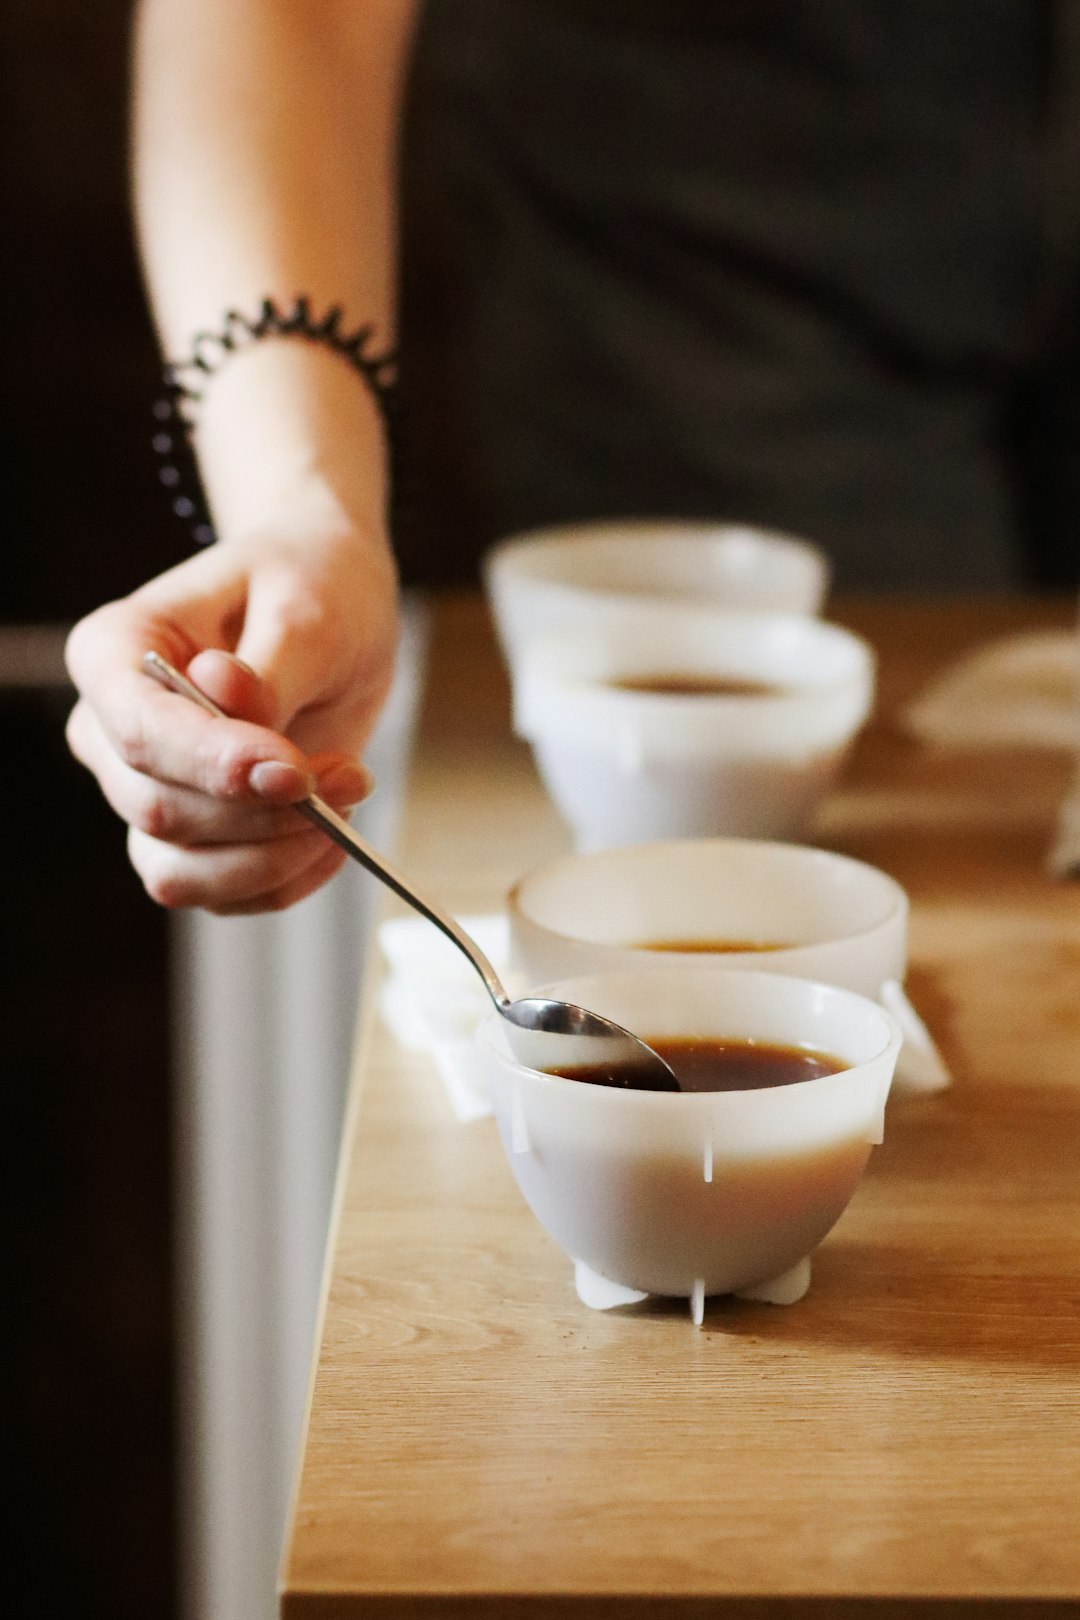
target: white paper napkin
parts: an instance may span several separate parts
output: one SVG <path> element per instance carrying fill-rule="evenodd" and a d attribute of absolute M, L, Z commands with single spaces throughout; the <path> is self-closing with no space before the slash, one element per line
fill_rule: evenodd
<path fill-rule="evenodd" d="M 1080 746 L 1080 636 L 1066 630 L 1011 636 L 981 647 L 958 661 L 917 696 L 907 709 L 905 720 L 914 734 L 932 745 L 989 748 L 1027 745 L 1075 750 Z"/>
<path fill-rule="evenodd" d="M 380 990 L 380 1011 L 394 1035 L 406 1048 L 426 1053 L 435 1064 L 456 1118 L 465 1122 L 493 1112 L 474 1045 L 475 1030 L 492 1005 L 477 974 L 458 949 L 423 918 L 395 918 L 383 924 L 379 931 L 380 945 L 389 970 Z M 896 1095 L 936 1092 L 950 1085 L 950 1075 L 926 1026 L 898 981 L 890 981 L 882 990 L 882 1004 L 898 1020 L 904 1039 L 892 1089 Z M 525 987 L 515 984 L 509 969 L 509 936 L 505 916 L 487 914 L 461 918 L 462 925 L 481 947 L 512 995 Z"/>
<path fill-rule="evenodd" d="M 1047 857 L 1048 868 L 1059 877 L 1080 877 L 1080 634 L 1067 631 L 1034 633 L 1009 637 L 992 643 L 961 659 L 914 700 L 907 710 L 906 722 L 917 737 L 932 745 L 986 748 L 1024 746 L 1071 750 L 1077 758 L 1076 777 L 1059 812 L 1055 836 Z"/>
<path fill-rule="evenodd" d="M 425 1052 L 435 1064 L 456 1117 L 464 1122 L 491 1114 L 492 1109 L 473 1042 L 476 1028 L 492 1005 L 478 974 L 456 947 L 428 921 L 418 918 L 394 918 L 381 925 L 378 939 L 389 970 L 380 990 L 380 1011 L 395 1036 L 407 1049 Z M 461 917 L 462 926 L 476 941 L 512 994 L 512 985 L 507 983 L 508 931 L 506 919 L 499 914 Z"/>

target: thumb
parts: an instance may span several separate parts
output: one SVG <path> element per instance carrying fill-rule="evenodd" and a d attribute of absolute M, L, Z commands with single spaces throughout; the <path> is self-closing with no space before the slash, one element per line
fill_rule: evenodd
<path fill-rule="evenodd" d="M 320 700 L 327 688 L 327 670 L 334 660 L 334 650 L 328 628 L 328 617 L 309 584 L 292 569 L 260 573 L 251 580 L 242 632 L 236 650 L 235 659 L 247 668 L 254 673 L 259 683 L 258 701 L 263 705 L 263 722 L 285 733 L 298 713 Z M 244 695 L 251 702 L 256 695 L 249 689 Z"/>
<path fill-rule="evenodd" d="M 235 655 L 221 649 L 206 649 L 194 655 L 187 669 L 188 678 L 229 716 L 273 728 L 275 705 L 271 694 L 252 668 Z"/>

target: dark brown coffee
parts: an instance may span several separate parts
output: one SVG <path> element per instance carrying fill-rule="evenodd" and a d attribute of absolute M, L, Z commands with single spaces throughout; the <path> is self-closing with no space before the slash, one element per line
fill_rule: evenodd
<path fill-rule="evenodd" d="M 708 1037 L 642 1037 L 672 1069 L 683 1092 L 702 1092 L 755 1090 L 799 1083 L 844 1071 L 850 1065 L 835 1056 L 807 1048 L 743 1040 L 725 1040 Z M 588 1064 L 549 1071 L 564 1078 L 622 1089 L 642 1089 L 636 1069 Z"/>
<path fill-rule="evenodd" d="M 644 942 L 635 942 L 631 948 L 662 952 L 714 954 L 750 952 L 759 953 L 791 948 L 790 942 L 778 941 L 707 939 L 652 940 Z"/>
<path fill-rule="evenodd" d="M 620 690 L 651 694 L 690 697 L 775 697 L 785 694 L 789 689 L 776 683 L 732 676 L 686 673 L 646 674 L 609 679 L 606 684 Z"/>

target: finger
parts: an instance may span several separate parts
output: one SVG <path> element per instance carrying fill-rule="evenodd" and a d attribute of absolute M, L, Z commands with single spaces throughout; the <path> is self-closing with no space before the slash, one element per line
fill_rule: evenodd
<path fill-rule="evenodd" d="M 114 668 L 139 669 L 144 652 L 156 649 L 174 665 L 184 669 L 198 650 L 198 644 L 170 615 L 158 611 L 136 595 L 121 601 L 108 603 L 80 620 L 69 634 L 65 647 L 65 660 L 74 685 L 84 695 Z"/>
<path fill-rule="evenodd" d="M 161 690 L 145 692 L 149 677 L 134 672 L 115 676 L 106 689 L 99 692 L 98 713 L 114 749 L 131 769 L 217 798 L 245 802 L 260 799 L 271 804 L 291 804 L 312 792 L 315 785 L 303 753 L 279 734 L 242 720 L 224 719 L 207 714 L 187 698 Z"/>
<path fill-rule="evenodd" d="M 187 670 L 188 678 L 231 716 L 270 724 L 276 711 L 275 700 L 266 682 L 235 654 L 209 648 L 195 656 Z M 307 759 L 308 774 L 315 780 L 315 791 L 337 809 L 355 806 L 367 797 L 375 785 L 371 772 L 349 753 L 325 751 Z"/>
<path fill-rule="evenodd" d="M 271 721 L 283 731 L 300 711 L 331 696 L 331 684 L 327 678 L 327 649 L 339 646 L 343 639 L 340 626 L 333 621 L 334 608 L 325 596 L 310 594 L 294 571 L 267 569 L 251 580 L 243 627 L 237 647 L 237 656 L 257 672 L 269 697 Z"/>
<path fill-rule="evenodd" d="M 271 893 L 299 880 L 324 858 L 328 841 L 319 829 L 302 826 L 293 836 L 255 844 L 190 848 L 164 843 L 132 828 L 128 833 L 128 854 L 150 898 L 168 909 L 200 907 L 215 908 L 245 902 Z"/>
<path fill-rule="evenodd" d="M 94 773 L 109 805 L 131 826 L 160 841 L 189 845 L 250 843 L 295 835 L 298 829 L 295 808 L 259 804 L 239 804 L 213 798 L 190 789 L 164 784 L 127 766 L 113 750 L 94 713 L 84 702 L 78 703 L 68 721 L 68 741 L 74 756 Z M 371 783 L 370 775 L 350 762 L 312 762 L 318 794 L 340 812 L 349 810 L 367 796 Z"/>
<path fill-rule="evenodd" d="M 216 915 L 239 916 L 281 911 L 308 897 L 335 875 L 347 859 L 346 853 L 332 846 L 309 870 L 274 891 L 247 901 L 211 906 L 207 908 Z"/>
<path fill-rule="evenodd" d="M 352 807 L 362 802 L 374 791 L 375 779 L 368 768 L 351 757 L 333 753 L 311 755 L 307 763 L 316 781 L 316 793 L 337 808 L 344 806 Z"/>
<path fill-rule="evenodd" d="M 254 670 L 234 653 L 215 648 L 208 648 L 196 653 L 187 666 L 185 673 L 192 682 L 231 717 L 245 720 L 272 728 L 275 721 L 276 707 L 273 695 Z"/>
<path fill-rule="evenodd" d="M 116 752 L 95 714 L 85 702 L 78 703 L 69 718 L 67 736 L 72 753 L 93 772 L 108 803 L 126 823 L 156 840 L 186 844 L 255 842 L 296 833 L 296 812 L 290 807 L 277 808 L 259 803 L 238 803 L 213 798 L 194 789 L 165 783 L 130 767 Z"/>
<path fill-rule="evenodd" d="M 295 811 L 254 804 L 238 804 L 214 799 L 197 791 L 161 782 L 128 766 L 117 754 L 88 703 L 79 702 L 68 719 L 67 736 L 72 753 L 94 774 L 109 806 L 132 827 L 158 841 L 185 843 L 220 842 L 255 842 L 295 831 Z"/>
<path fill-rule="evenodd" d="M 196 655 L 187 668 L 188 678 L 231 716 L 270 726 L 274 724 L 279 711 L 279 705 L 269 684 L 235 654 L 215 649 L 208 649 Z M 324 751 L 307 759 L 309 770 L 319 781 L 332 768 L 343 779 L 350 772 L 353 786 L 340 786 L 336 791 L 349 794 L 346 803 L 356 804 L 366 797 L 373 787 L 373 779 L 351 752 Z M 351 722 L 352 705 L 334 707 L 333 718 L 328 709 L 309 711 L 300 730 L 324 733 L 329 726 L 342 734 L 355 730 Z M 317 789 L 324 798 L 328 795 L 323 785 Z"/>
<path fill-rule="evenodd" d="M 98 610 L 75 627 L 65 650 L 75 684 L 94 709 L 115 750 L 133 770 L 228 799 L 264 799 L 276 803 L 292 803 L 311 790 L 304 755 L 283 737 L 263 727 L 241 720 L 222 720 L 206 713 L 188 699 L 164 690 L 140 669 L 143 653 L 156 647 L 183 670 L 192 660 L 196 649 L 172 621 L 136 596 Z"/>

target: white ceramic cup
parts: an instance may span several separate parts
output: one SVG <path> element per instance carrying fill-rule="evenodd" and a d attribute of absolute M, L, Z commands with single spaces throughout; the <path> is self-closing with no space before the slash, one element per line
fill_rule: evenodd
<path fill-rule="evenodd" d="M 650 966 L 633 971 L 556 981 L 547 991 L 618 1020 L 644 1037 L 707 1036 L 805 1046 L 833 1055 L 850 1066 L 838 1074 L 762 1090 L 677 1094 L 624 1090 L 538 1073 L 514 1062 L 498 1014 L 492 1012 L 478 1031 L 479 1060 L 486 1070 L 502 1143 L 520 1191 L 549 1235 L 578 1265 L 579 1293 L 583 1274 L 640 1294 L 684 1295 L 699 1304 L 707 1294 L 753 1291 L 782 1300 L 784 1279 L 809 1280 L 809 1255 L 842 1214 L 858 1183 L 873 1144 L 882 1140 L 884 1109 L 900 1043 L 895 1023 L 877 1004 L 846 990 L 773 974 L 693 969 L 674 976 Z"/>
<path fill-rule="evenodd" d="M 509 538 L 490 549 L 483 563 L 484 578 L 503 652 L 510 664 L 524 645 L 538 635 L 593 623 L 598 613 L 612 613 L 640 598 L 663 598 L 673 605 L 682 600 L 736 610 L 814 614 L 819 610 L 828 585 L 829 567 L 824 551 L 807 541 L 749 527 L 700 522 L 653 521 L 583 524 L 543 530 Z"/>
<path fill-rule="evenodd" d="M 708 966 L 723 970 L 759 970 L 823 981 L 878 999 L 886 982 L 903 982 L 907 959 L 908 898 L 900 885 L 880 869 L 843 855 L 802 845 L 738 839 L 704 839 L 649 843 L 559 858 L 524 875 L 512 888 L 507 899 L 512 967 L 527 987 L 570 975 L 632 970 L 643 965 L 677 971 Z M 693 941 L 758 946 L 750 950 L 685 950 Z M 646 948 L 667 943 L 680 949 Z"/>
<path fill-rule="evenodd" d="M 638 603 L 624 614 L 582 630 L 536 640 L 525 648 L 513 668 L 514 725 L 530 743 L 547 791 L 572 828 L 579 848 L 595 849 L 653 839 L 724 835 L 791 839 L 803 836 L 873 702 L 874 657 L 866 642 L 837 626 L 800 616 L 735 614 L 702 608 L 671 612 L 662 604 Z M 776 684 L 770 695 L 679 695 L 623 689 L 612 683 L 628 679 L 682 675 L 713 676 Z"/>

